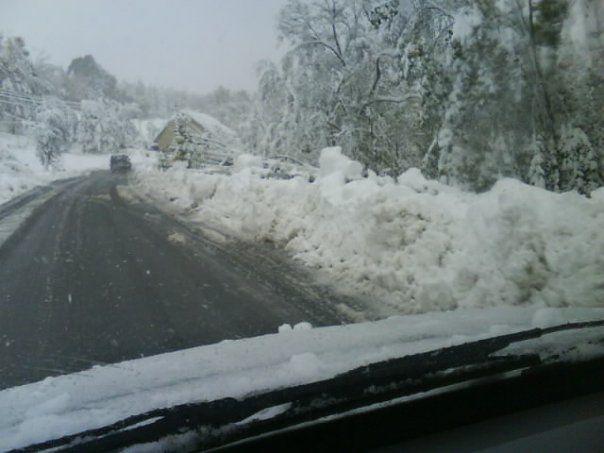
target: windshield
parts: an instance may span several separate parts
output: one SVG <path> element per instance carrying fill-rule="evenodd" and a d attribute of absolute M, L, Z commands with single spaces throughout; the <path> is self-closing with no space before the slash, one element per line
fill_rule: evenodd
<path fill-rule="evenodd" d="M 418 360 L 402 374 L 421 369 L 426 376 L 452 369 L 504 373 L 546 364 L 588 361 L 603 356 L 604 270 L 604 3 L 599 0 L 351 0 L 57 1 L 0 0 L 0 420 L 0 450 L 21 447 L 102 427 L 155 410 L 266 393 L 264 412 L 249 419 L 256 422 L 291 412 L 290 397 L 276 398 L 272 391 L 337 379 L 349 372 L 390 360 Z M 471 362 L 453 360 L 462 345 L 468 345 Z M 483 354 L 481 341 L 506 338 Z M 335 384 L 330 387 L 345 401 L 353 396 Z M 447 350 L 434 364 L 422 354 Z M 103 415 L 81 412 L 101 402 Z M 397 386 L 407 397 L 421 388 Z M 513 335 L 528 331 L 534 337 L 518 340 Z M 460 371 L 454 385 L 471 380 Z M 503 363 L 500 355 L 524 357 Z"/>

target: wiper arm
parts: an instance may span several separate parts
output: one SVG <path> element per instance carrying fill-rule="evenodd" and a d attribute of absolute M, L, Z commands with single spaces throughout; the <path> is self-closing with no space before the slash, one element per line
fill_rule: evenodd
<path fill-rule="evenodd" d="M 492 355 L 515 343 L 535 339 L 558 332 L 604 326 L 604 320 L 533 329 L 499 336 L 380 362 L 361 367 L 326 380 L 249 396 L 240 400 L 230 398 L 181 405 L 165 409 L 159 409 L 125 419 L 108 426 L 30 446 L 25 450 L 35 450 L 55 448 L 68 450 L 105 451 L 157 440 L 178 433 L 197 430 L 199 443 L 204 448 L 210 448 L 253 436 L 357 409 L 403 397 L 407 397 L 478 379 L 499 381 L 511 373 L 546 366 L 537 353 L 496 356 Z M 270 408 L 285 405 L 286 409 L 268 420 L 253 420 L 252 416 Z"/>

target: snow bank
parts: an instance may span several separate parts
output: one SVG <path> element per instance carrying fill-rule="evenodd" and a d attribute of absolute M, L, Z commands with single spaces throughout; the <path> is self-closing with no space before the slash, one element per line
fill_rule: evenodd
<path fill-rule="evenodd" d="M 575 193 L 556 194 L 509 179 L 500 180 L 488 193 L 472 194 L 424 179 L 418 170 L 410 170 L 396 180 L 371 174 L 366 178 L 360 178 L 360 165 L 341 155 L 338 149 L 331 148 L 322 152 L 320 176 L 314 184 L 298 177 L 288 180 L 262 179 L 251 165 L 251 157 L 232 175 L 205 174 L 201 171 L 174 170 L 165 172 L 150 170 L 138 174 L 137 189 L 156 200 L 168 203 L 192 220 L 249 241 L 271 240 L 281 245 L 344 292 L 364 296 L 367 301 L 385 303 L 403 313 L 412 313 L 459 308 L 533 304 L 544 307 L 577 306 L 603 306 L 604 299 L 604 189 L 598 189 L 589 200 Z"/>
<path fill-rule="evenodd" d="M 47 184 L 55 180 L 77 176 L 85 172 L 96 169 L 108 169 L 109 156 L 105 155 L 76 154 L 70 153 L 63 154 L 55 167 L 48 170 L 44 168 L 36 154 L 35 144 L 29 137 L 0 133 L 0 204 L 36 186 Z"/>
<path fill-rule="evenodd" d="M 338 147 L 332 147 L 328 148 L 325 148 L 321 153 L 319 160 L 320 172 L 320 176 L 324 178 L 330 177 L 334 177 L 341 181 L 345 181 L 347 179 L 360 179 L 362 174 L 363 168 L 360 163 L 349 159 L 341 154 L 341 149 Z"/>
<path fill-rule="evenodd" d="M 33 146 L 27 139 L 0 133 L 0 204 L 39 184 L 45 183 L 45 173 L 43 168 L 36 156 Z M 52 180 L 49 177 L 46 181 Z"/>
<path fill-rule="evenodd" d="M 573 322 L 604 318 L 604 309 L 582 308 L 550 309 L 498 307 L 494 308 L 393 317 L 382 321 L 333 327 L 281 329 L 281 333 L 205 346 L 104 366 L 97 366 L 82 372 L 51 378 L 35 383 L 0 391 L 0 408 L 4 409 L 0 422 L 0 452 L 110 424 L 130 416 L 161 408 L 199 401 L 209 401 L 227 397 L 238 398 L 268 390 L 316 382 L 374 362 L 428 351 L 490 337 L 530 329 L 534 321 L 543 318 L 557 318 Z M 570 340 L 571 350 L 577 342 Z"/>

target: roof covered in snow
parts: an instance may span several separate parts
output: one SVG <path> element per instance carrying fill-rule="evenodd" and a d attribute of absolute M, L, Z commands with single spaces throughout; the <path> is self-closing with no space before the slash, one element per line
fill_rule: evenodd
<path fill-rule="evenodd" d="M 237 134 L 235 131 L 225 125 L 215 118 L 207 114 L 189 109 L 186 109 L 179 112 L 174 118 L 178 115 L 186 115 L 203 128 L 210 138 L 219 142 L 231 148 L 240 149 L 241 147 L 241 143 Z"/>

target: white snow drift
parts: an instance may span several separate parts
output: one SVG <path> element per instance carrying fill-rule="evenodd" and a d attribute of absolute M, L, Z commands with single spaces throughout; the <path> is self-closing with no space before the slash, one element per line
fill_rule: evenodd
<path fill-rule="evenodd" d="M 285 180 L 262 179 L 258 160 L 241 156 L 232 175 L 211 174 L 177 168 L 164 172 L 149 169 L 138 175 L 137 189 L 156 200 L 168 203 L 192 221 L 221 230 L 234 237 L 255 241 L 270 240 L 282 245 L 305 264 L 319 270 L 318 274 L 345 292 L 363 296 L 368 301 L 383 302 L 403 313 L 471 307 L 528 304 L 543 306 L 601 306 L 604 302 L 604 189 L 596 190 L 589 199 L 575 193 L 556 194 L 509 179 L 500 180 L 488 193 L 474 194 L 424 179 L 418 170 L 409 170 L 396 180 L 371 174 L 363 179 L 361 165 L 343 156 L 337 147 L 322 151 L 319 176 L 314 184 L 300 178 Z"/>
<path fill-rule="evenodd" d="M 0 133 L 0 204 L 36 186 L 47 184 L 55 180 L 77 176 L 91 170 L 100 168 L 104 169 L 108 168 L 109 155 L 101 155 L 66 153 L 62 155 L 54 168 L 47 169 L 42 165 L 37 155 L 33 139 L 23 136 Z"/>

